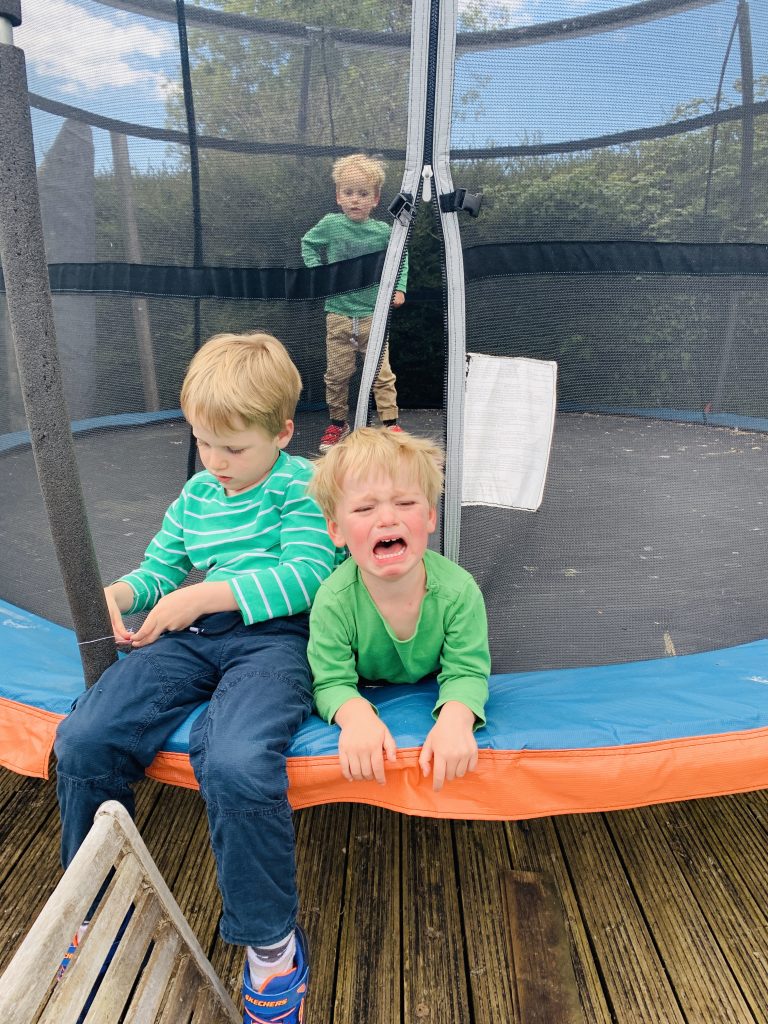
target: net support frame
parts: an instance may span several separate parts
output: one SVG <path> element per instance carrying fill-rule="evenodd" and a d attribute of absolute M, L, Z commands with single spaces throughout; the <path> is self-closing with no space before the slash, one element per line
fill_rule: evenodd
<path fill-rule="evenodd" d="M 413 3 L 405 165 L 401 183 L 400 196 L 409 196 L 415 204 L 421 180 L 427 105 L 428 49 L 431 9 L 431 0 L 417 0 Z M 410 216 L 404 215 L 395 218 L 385 257 L 362 371 L 354 422 L 355 429 L 366 425 L 371 391 L 381 363 L 391 308 L 391 304 L 411 227 Z"/>
<path fill-rule="evenodd" d="M 445 0 L 437 6 L 436 37 L 430 46 L 430 34 L 435 8 L 433 0 L 416 0 L 413 6 L 411 68 L 409 92 L 407 151 L 401 194 L 417 197 L 422 184 L 423 169 L 431 165 L 435 192 L 434 201 L 442 233 L 445 271 L 445 309 L 447 341 L 445 393 L 446 415 L 446 444 L 445 491 L 442 524 L 442 550 L 447 557 L 458 562 L 460 541 L 466 325 L 463 255 L 457 212 L 448 213 L 441 209 L 439 197 L 453 191 L 450 163 L 450 140 L 458 12 L 456 0 Z M 371 390 L 381 359 L 392 297 L 411 223 L 396 219 L 386 256 L 362 375 L 354 426 L 358 428 L 366 423 Z M 430 56 L 433 52 L 435 61 L 433 91 L 430 97 Z"/>
<path fill-rule="evenodd" d="M 402 175 L 401 196 L 418 197 L 425 166 L 431 165 L 435 192 L 433 202 L 442 236 L 445 274 L 443 296 L 446 337 L 445 387 L 445 488 L 441 525 L 443 554 L 458 563 L 461 532 L 462 462 L 464 417 L 464 385 L 466 369 L 466 310 L 464 290 L 464 260 L 457 212 L 443 212 L 438 198 L 454 191 L 450 162 L 458 9 L 457 0 L 415 0 L 413 12 L 406 167 Z M 411 226 L 410 220 L 395 220 L 384 264 L 354 418 L 354 428 L 367 424 L 371 391 L 380 365 L 390 311 L 391 298 Z M 434 58 L 433 81 L 430 89 L 430 53 Z M 436 38 L 429 41 L 434 21 Z"/>
<path fill-rule="evenodd" d="M 455 562 L 459 562 L 463 447 L 463 430 L 466 360 L 466 312 L 463 251 L 457 212 L 445 212 L 439 198 L 454 191 L 450 165 L 450 144 L 458 13 L 457 0 L 443 0 L 439 7 L 433 148 L 433 169 L 435 189 L 435 203 L 443 237 L 443 251 L 445 283 L 444 297 L 447 338 L 445 397 L 446 413 L 446 439 L 445 488 L 442 525 L 443 553 Z"/>
<path fill-rule="evenodd" d="M 0 45 L 0 210 L 0 262 L 3 268 L 11 338 L 13 344 L 36 469 L 77 637 L 87 686 L 93 684 L 117 656 L 85 505 L 65 398 L 56 341 L 52 300 L 48 277 L 27 85 L 26 65 L 23 51 L 15 46 Z"/>

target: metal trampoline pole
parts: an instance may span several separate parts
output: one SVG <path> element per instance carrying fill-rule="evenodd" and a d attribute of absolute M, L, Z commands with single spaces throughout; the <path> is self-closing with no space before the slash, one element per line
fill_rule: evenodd
<path fill-rule="evenodd" d="M 11 331 L 35 464 L 78 640 L 87 685 L 92 685 L 117 656 L 86 513 L 62 383 L 42 229 L 24 53 L 13 45 L 13 28 L 21 24 L 20 0 L 0 0 L 0 250 Z"/>

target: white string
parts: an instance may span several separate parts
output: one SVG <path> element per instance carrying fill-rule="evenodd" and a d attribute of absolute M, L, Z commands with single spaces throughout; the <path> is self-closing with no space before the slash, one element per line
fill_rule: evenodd
<path fill-rule="evenodd" d="M 85 645 L 104 641 L 110 639 L 116 642 L 121 643 L 126 643 L 131 641 L 125 641 L 118 637 L 110 634 L 102 637 L 87 641 L 78 642 L 78 646 L 81 646 Z"/>

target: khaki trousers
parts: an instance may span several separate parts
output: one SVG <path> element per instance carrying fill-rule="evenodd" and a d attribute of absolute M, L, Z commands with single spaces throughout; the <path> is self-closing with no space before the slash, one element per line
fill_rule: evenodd
<path fill-rule="evenodd" d="M 356 367 L 357 354 L 365 355 L 373 316 L 355 318 L 328 312 L 326 344 L 327 352 L 327 366 L 324 378 L 326 389 L 326 399 L 331 420 L 347 421 L 349 412 L 349 383 Z M 383 421 L 398 419 L 397 394 L 395 384 L 396 378 L 390 366 L 388 356 L 388 343 L 384 344 L 381 366 L 372 388 L 379 418 Z"/>

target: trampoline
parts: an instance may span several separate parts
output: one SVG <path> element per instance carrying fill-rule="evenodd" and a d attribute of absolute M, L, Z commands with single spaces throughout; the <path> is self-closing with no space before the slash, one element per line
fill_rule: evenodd
<path fill-rule="evenodd" d="M 137 563 L 190 468 L 188 431 L 177 409 L 180 381 L 196 345 L 216 331 L 265 327 L 286 342 L 305 380 L 291 452 L 311 457 L 323 430 L 324 299 L 364 284 L 380 283 L 369 350 L 355 381 L 357 425 L 371 419 L 370 390 L 387 336 L 406 426 L 447 446 L 447 489 L 435 543 L 477 576 L 487 603 L 494 675 L 477 773 L 434 794 L 418 773 L 418 748 L 431 723 L 432 684 L 379 688 L 371 693 L 400 748 L 387 785 L 345 783 L 338 772 L 335 729 L 312 717 L 289 751 L 290 798 L 295 807 L 352 800 L 428 816 L 505 819 L 618 808 L 768 787 L 768 687 L 765 606 L 768 451 L 768 99 L 768 14 L 743 0 L 648 0 L 568 18 L 568 4 L 548 4 L 547 20 L 509 26 L 493 5 L 471 26 L 459 4 L 416 0 L 410 5 L 350 4 L 348 22 L 301 24 L 183 3 L 184 29 L 152 67 L 176 85 L 175 100 L 136 105 L 115 90 L 74 106 L 68 85 L 42 76 L 46 41 L 23 40 L 36 82 L 29 90 L 37 182 L 21 190 L 41 207 L 46 252 L 41 302 L 50 301 L 69 412 L 58 431 L 73 421 L 74 461 L 44 449 L 53 409 L 35 291 L 8 220 L 0 238 L 8 303 L 0 308 L 2 522 L 0 526 L 0 764 L 44 777 L 57 724 L 85 684 L 81 655 L 99 635 L 88 594 Z M 463 502 L 462 469 L 467 458 L 494 460 L 495 436 L 504 445 L 506 410 L 464 402 L 466 353 L 557 362 L 558 404 L 543 500 L 536 511 Z M 301 267 L 300 235 L 334 206 L 329 172 L 334 157 L 359 150 L 383 154 L 388 175 L 377 216 L 393 224 L 388 250 L 325 267 Z M 84 14 L 162 33 L 178 9 L 159 0 L 77 0 Z M 244 121 L 238 96 L 209 90 L 211 54 L 228 51 L 262 104 Z M 170 738 L 149 773 L 174 785 L 195 786 L 186 753 L 189 723 Z M 82 486 L 88 540 L 53 540 L 50 531 L 67 533 L 73 479 Z M 487 419 L 492 440 L 481 453 L 467 449 L 464 426 L 472 417 Z M 388 305 L 406 247 L 411 268 L 406 305 L 393 314 Z M 665 93 L 646 103 L 636 99 L 651 65 L 665 75 Z M 0 151 L 22 146 L 23 119 L 6 116 Z M 17 162 L 3 160 L 0 197 L 19 193 Z M 565 67 L 582 91 L 576 100 L 561 84 Z M 44 478 L 41 500 L 33 446 Z"/>

